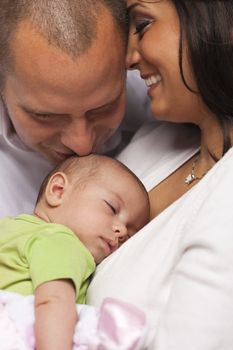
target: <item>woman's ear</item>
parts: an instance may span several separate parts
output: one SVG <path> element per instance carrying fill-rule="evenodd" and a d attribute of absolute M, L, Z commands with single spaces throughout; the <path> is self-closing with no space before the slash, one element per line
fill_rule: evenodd
<path fill-rule="evenodd" d="M 53 174 L 49 180 L 45 191 L 45 199 L 48 205 L 52 207 L 57 207 L 61 205 L 62 203 L 65 192 L 68 186 L 68 180 L 66 174 L 62 172 L 58 172 L 54 174 Z"/>

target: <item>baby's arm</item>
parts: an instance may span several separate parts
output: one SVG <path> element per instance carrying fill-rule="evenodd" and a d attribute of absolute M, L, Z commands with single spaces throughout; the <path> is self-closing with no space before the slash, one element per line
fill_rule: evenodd
<path fill-rule="evenodd" d="M 44 283 L 37 287 L 35 293 L 35 328 L 36 350 L 72 350 L 72 342 L 77 319 L 76 304 L 75 300 L 76 298 L 74 285 L 73 285 L 71 280 L 67 280 L 56 280 Z"/>

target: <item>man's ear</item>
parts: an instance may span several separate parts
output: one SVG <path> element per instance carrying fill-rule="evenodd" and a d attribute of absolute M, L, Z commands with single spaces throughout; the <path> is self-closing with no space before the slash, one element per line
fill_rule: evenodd
<path fill-rule="evenodd" d="M 54 174 L 53 174 L 49 180 L 49 181 L 46 187 L 45 194 L 45 199 L 48 205 L 52 207 L 57 207 L 61 205 L 62 203 L 64 194 L 68 186 L 68 180 L 66 174 L 62 172 L 58 172 Z"/>

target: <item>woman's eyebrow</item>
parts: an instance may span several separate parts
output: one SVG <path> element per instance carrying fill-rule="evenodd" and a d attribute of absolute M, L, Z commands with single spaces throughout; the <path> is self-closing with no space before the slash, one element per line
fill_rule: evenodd
<path fill-rule="evenodd" d="M 132 10 L 132 8 L 133 8 L 139 4 L 135 3 L 130 5 L 127 7 L 127 10 L 128 12 Z"/>
<path fill-rule="evenodd" d="M 135 3 L 127 7 L 127 13 L 129 14 L 132 10 L 134 8 L 140 4 L 137 3 Z"/>
<path fill-rule="evenodd" d="M 138 6 L 145 7 L 147 6 L 143 5 L 143 3 L 139 2 L 141 3 L 136 2 L 132 4 L 127 7 L 127 13 L 130 14 L 130 13 L 134 8 Z"/>

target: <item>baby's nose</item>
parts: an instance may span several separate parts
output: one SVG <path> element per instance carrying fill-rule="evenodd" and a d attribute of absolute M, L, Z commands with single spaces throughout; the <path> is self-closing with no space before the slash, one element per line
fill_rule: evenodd
<path fill-rule="evenodd" d="M 120 223 L 120 224 L 114 226 L 113 231 L 114 229 L 115 237 L 115 241 L 119 242 L 118 243 L 118 245 L 124 243 L 128 238 L 128 231 L 126 225 L 124 223 Z"/>

